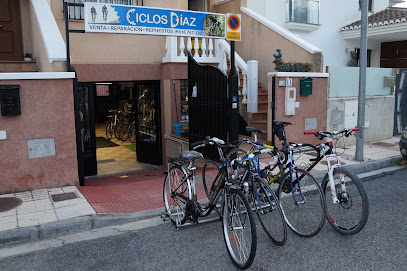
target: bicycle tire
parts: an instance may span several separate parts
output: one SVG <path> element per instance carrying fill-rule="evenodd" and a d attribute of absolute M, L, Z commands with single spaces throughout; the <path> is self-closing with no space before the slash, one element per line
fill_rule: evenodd
<path fill-rule="evenodd" d="M 111 140 L 113 135 L 113 131 L 112 124 L 110 121 L 106 124 L 106 138 L 109 140 Z"/>
<path fill-rule="evenodd" d="M 121 140 L 120 135 L 118 129 L 118 128 L 120 124 L 120 122 L 117 122 L 114 126 L 113 124 L 113 128 L 114 134 L 116 138 L 116 139 Z"/>
<path fill-rule="evenodd" d="M 136 128 L 135 124 L 132 124 L 129 129 L 129 133 L 128 131 L 129 136 L 129 140 L 130 142 L 135 143 L 136 141 Z"/>
<path fill-rule="evenodd" d="M 332 200 L 328 174 L 326 174 L 322 182 L 322 188 L 325 194 L 326 206 L 326 219 L 333 229 L 344 235 L 352 235 L 361 231 L 366 224 L 368 219 L 369 209 L 368 197 L 359 178 L 355 174 L 344 168 L 339 167 L 334 169 L 333 175 L 338 198 L 341 202 L 338 204 L 334 204 Z M 345 191 L 342 190 L 341 179 L 342 175 L 345 179 Z"/>
<path fill-rule="evenodd" d="M 187 176 L 181 165 L 175 165 L 170 168 L 165 178 L 163 190 L 163 195 L 165 211 L 173 221 L 178 218 L 179 224 L 183 224 L 187 221 L 188 217 L 187 204 L 185 198 L 190 199 L 192 195 L 191 186 L 189 179 L 184 180 Z M 174 194 L 175 191 L 178 194 Z"/>
<path fill-rule="evenodd" d="M 287 238 L 287 228 L 285 220 L 279 201 L 277 197 L 266 181 L 257 177 L 254 182 L 254 184 L 252 187 L 252 192 L 251 199 L 256 211 L 257 216 L 262 227 L 266 234 L 271 240 L 275 244 L 279 246 L 283 246 L 286 242 Z"/>
<path fill-rule="evenodd" d="M 214 161 L 210 160 L 208 160 L 204 165 L 202 172 L 202 181 L 205 193 L 210 201 L 215 191 L 220 179 L 220 178 L 217 179 L 215 184 L 214 182 L 216 177 L 219 172 L 220 165 Z"/>
<path fill-rule="evenodd" d="M 223 233 L 226 246 L 228 253 L 233 262 L 238 268 L 243 269 L 250 267 L 254 260 L 257 246 L 257 233 L 253 213 L 246 198 L 240 190 L 234 189 L 230 189 L 227 193 L 227 197 L 224 202 L 222 221 Z"/>
<path fill-rule="evenodd" d="M 321 187 L 312 175 L 306 171 L 298 168 L 292 168 L 294 194 L 294 198 L 291 187 L 290 171 L 285 173 L 279 186 L 278 196 L 288 227 L 296 234 L 303 237 L 312 237 L 319 233 L 323 226 L 325 221 L 325 201 Z M 305 196 L 303 199 L 301 195 Z"/>
<path fill-rule="evenodd" d="M 118 127 L 118 134 L 119 136 L 121 141 L 123 141 L 123 142 L 127 140 L 129 136 L 128 132 L 129 126 L 127 123 L 120 123 Z"/>

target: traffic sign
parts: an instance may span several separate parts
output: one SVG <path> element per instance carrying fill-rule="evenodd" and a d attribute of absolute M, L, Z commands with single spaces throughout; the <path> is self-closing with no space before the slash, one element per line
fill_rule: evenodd
<path fill-rule="evenodd" d="M 226 35 L 226 39 L 229 40 L 237 41 L 241 41 L 241 15 L 239 14 L 235 14 L 227 13 L 226 16 L 226 24 L 227 28 Z"/>

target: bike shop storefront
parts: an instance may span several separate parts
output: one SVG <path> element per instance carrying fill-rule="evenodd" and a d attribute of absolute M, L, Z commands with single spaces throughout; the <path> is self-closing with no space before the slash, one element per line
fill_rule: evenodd
<path fill-rule="evenodd" d="M 80 176 L 103 176 L 124 173 L 153 168 L 152 165 L 162 165 L 161 134 L 160 93 L 160 81 L 144 81 L 124 82 L 105 82 L 77 83 L 75 87 L 75 97 L 77 137 L 77 146 Z"/>

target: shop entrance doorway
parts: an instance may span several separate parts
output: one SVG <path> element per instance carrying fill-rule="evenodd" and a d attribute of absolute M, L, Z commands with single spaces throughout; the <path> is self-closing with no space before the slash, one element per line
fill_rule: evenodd
<path fill-rule="evenodd" d="M 79 116 L 77 122 L 78 151 L 79 171 L 84 176 L 102 176 L 128 173 L 141 170 L 150 169 L 162 165 L 161 136 L 160 102 L 159 97 L 160 81 L 144 81 L 142 82 L 112 82 L 90 83 L 79 83 L 76 98 L 78 105 L 77 111 Z"/>

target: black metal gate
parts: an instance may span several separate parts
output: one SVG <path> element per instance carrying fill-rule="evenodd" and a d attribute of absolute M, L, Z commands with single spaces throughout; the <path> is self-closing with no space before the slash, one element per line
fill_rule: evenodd
<path fill-rule="evenodd" d="M 407 69 L 400 69 L 400 70 L 396 77 L 396 81 L 395 102 L 395 107 L 394 128 L 394 135 L 399 135 L 403 129 L 403 128 L 407 126 Z"/>
<path fill-rule="evenodd" d="M 75 119 L 76 133 L 77 149 L 78 169 L 80 185 L 84 185 L 84 177 L 87 176 L 97 175 L 96 145 L 95 125 L 94 86 L 93 84 L 78 83 L 76 77 L 74 80 L 74 99 Z"/>
<path fill-rule="evenodd" d="M 228 141 L 228 80 L 227 75 L 217 68 L 213 66 L 204 66 L 199 64 L 195 61 L 190 53 L 188 53 L 188 93 L 189 115 L 189 140 L 190 144 L 197 141 L 203 140 L 207 136 L 220 138 L 226 142 Z M 212 147 L 198 150 L 203 153 L 205 157 L 216 158 L 217 154 L 216 148 Z"/>

